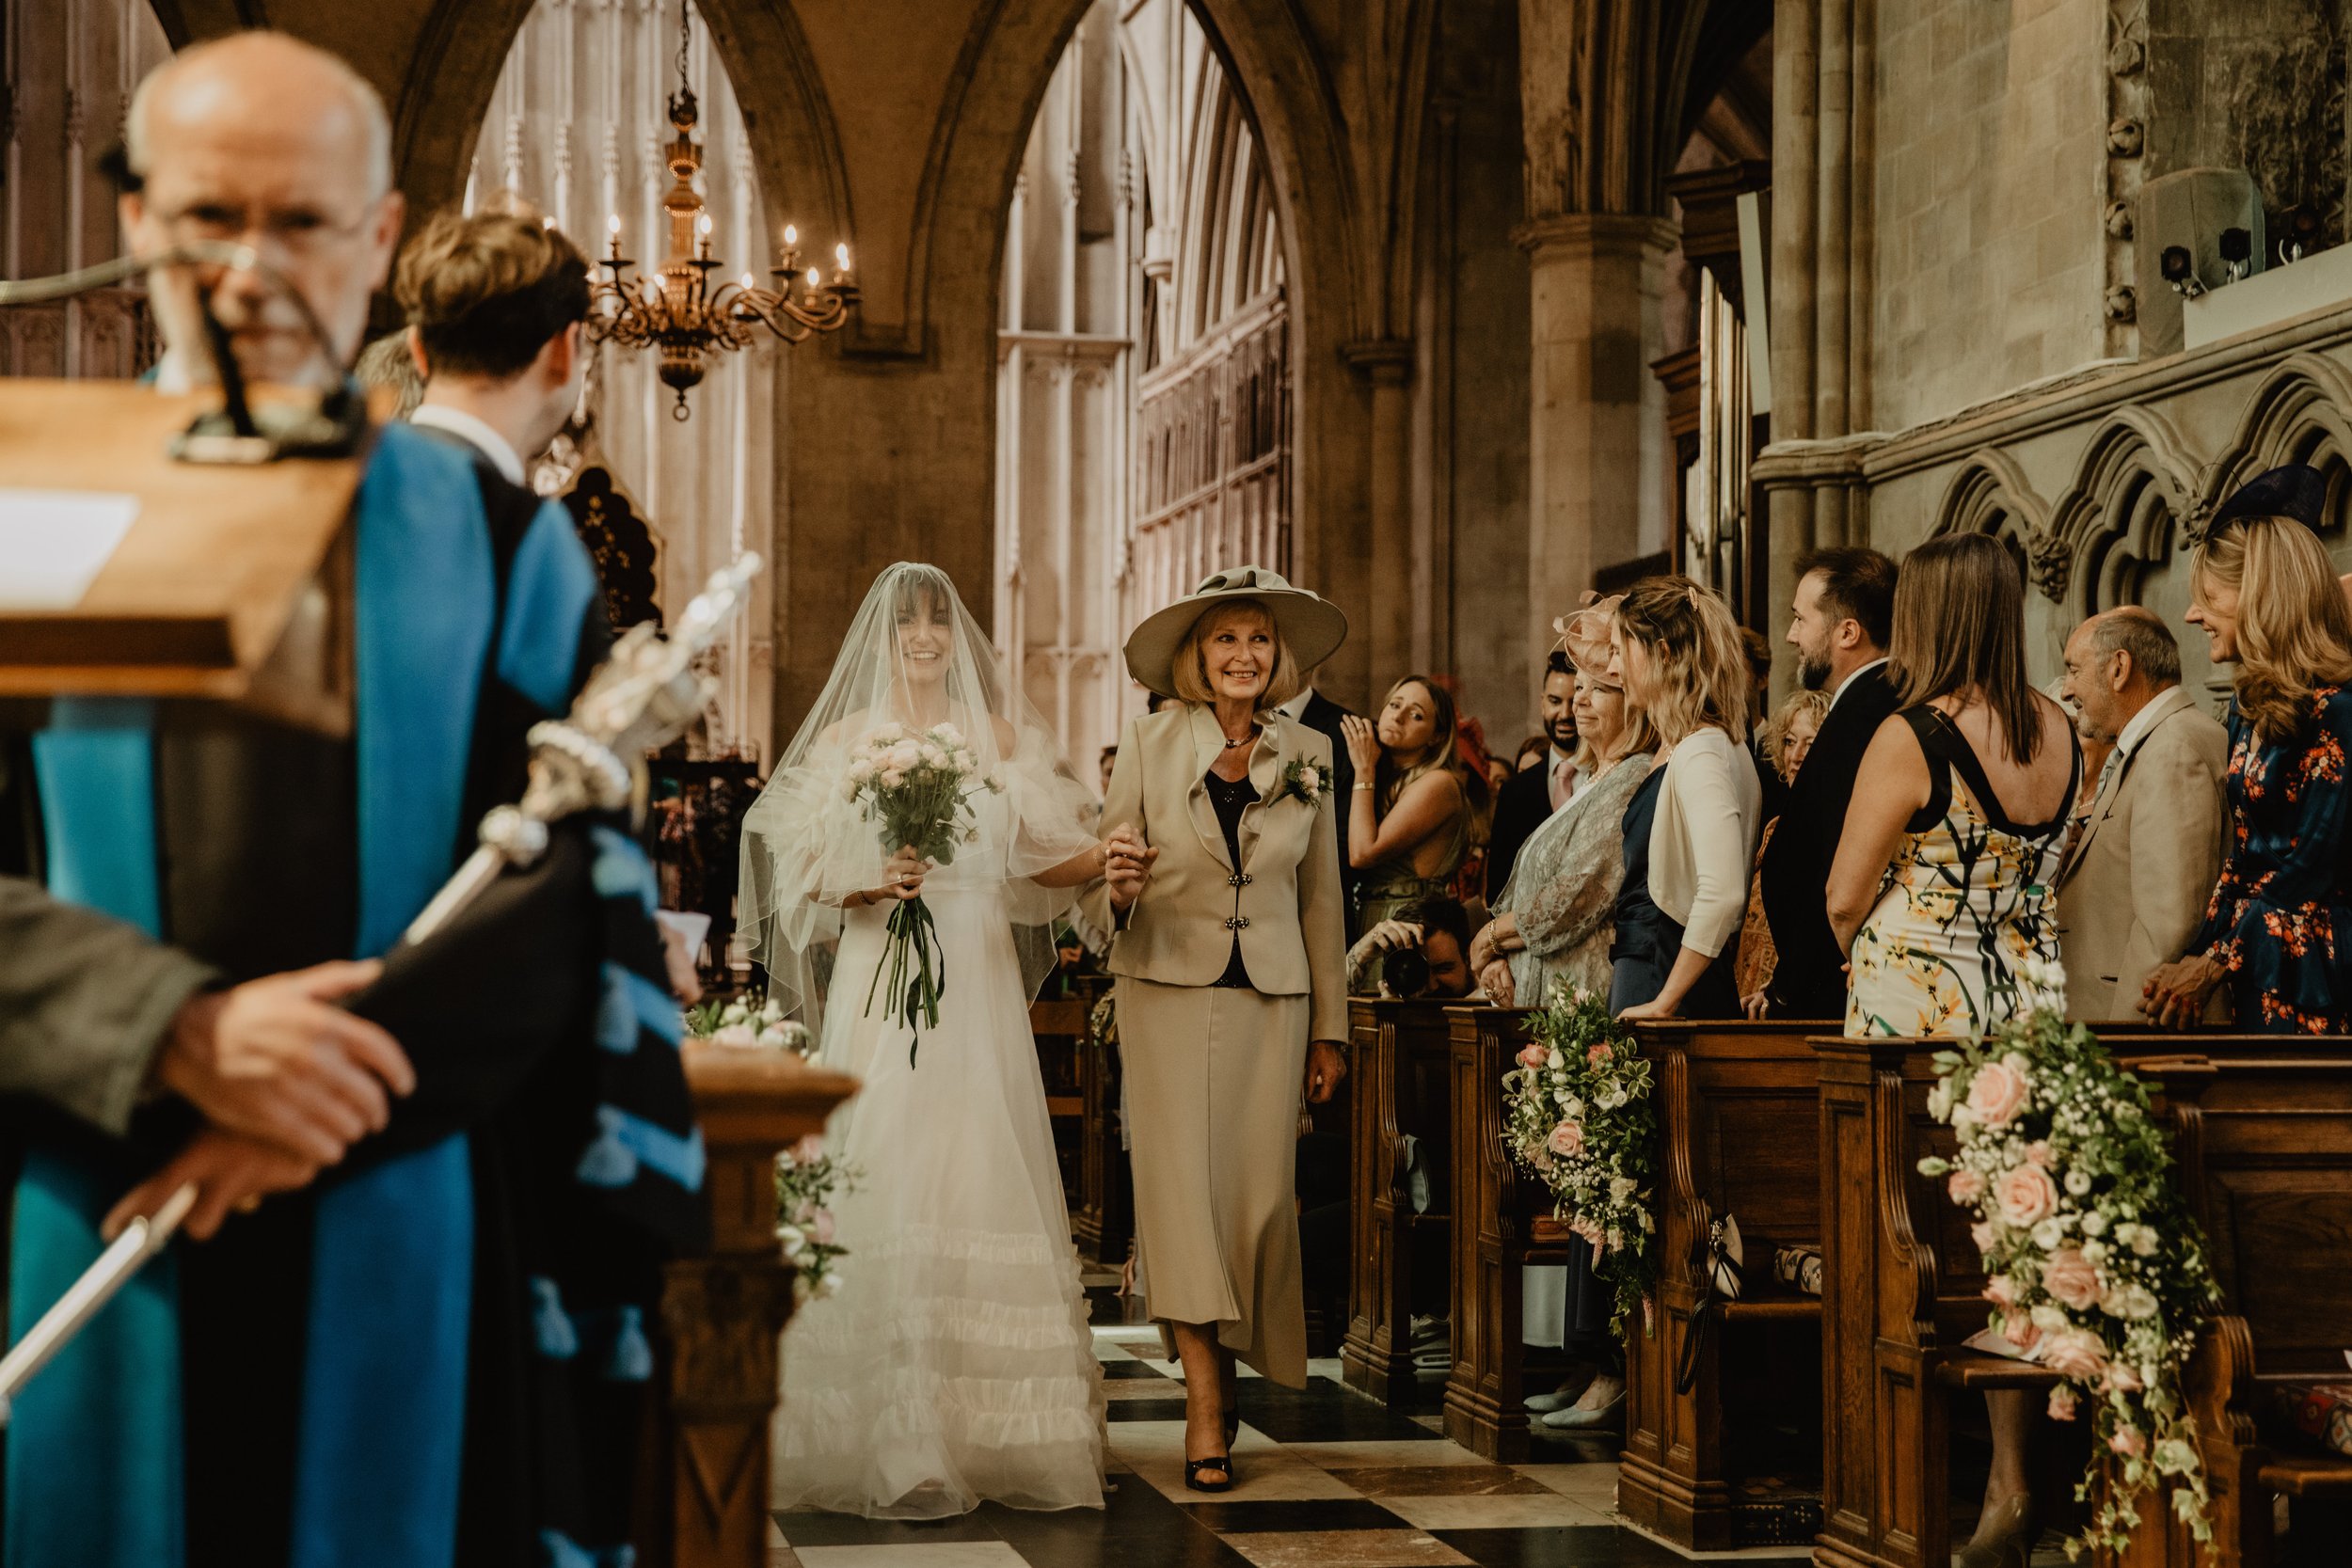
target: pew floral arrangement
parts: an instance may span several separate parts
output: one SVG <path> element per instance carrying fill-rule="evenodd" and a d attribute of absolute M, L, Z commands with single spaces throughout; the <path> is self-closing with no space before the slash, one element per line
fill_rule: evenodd
<path fill-rule="evenodd" d="M 1602 993 L 1556 983 L 1544 1008 L 1528 1019 L 1529 1042 L 1503 1079 L 1506 1148 L 1517 1160 L 1547 1183 L 1555 1197 L 1554 1216 L 1592 1245 L 1594 1271 L 1613 1291 L 1612 1329 L 1623 1340 L 1629 1320 L 1638 1308 L 1648 1324 L 1655 1275 L 1654 1215 L 1656 1125 L 1651 1065 L 1638 1053 L 1631 1032 L 1613 1017 Z"/>
<path fill-rule="evenodd" d="M 1922 1159 L 1920 1172 L 1945 1180 L 1949 1197 L 1979 1216 L 1971 1232 L 1986 1261 L 1992 1328 L 2064 1380 L 2050 1392 L 2048 1414 L 2072 1420 L 2088 1408 L 2094 1437 L 2093 1471 L 2076 1488 L 2085 1499 L 2103 1463 L 2111 1481 L 2083 1538 L 2067 1543 L 2072 1557 L 2087 1546 L 2121 1551 L 2138 1524 L 2137 1498 L 2169 1481 L 2174 1511 L 2201 1543 L 2211 1538 L 2208 1490 L 2182 1379 L 2195 1336 L 2218 1299 L 2200 1232 L 2172 1181 L 2172 1159 L 2142 1080 L 2120 1069 L 2089 1030 L 2062 1017 L 2063 974 L 2039 964 L 2026 976 L 2031 1010 L 1953 1051 L 1938 1052 L 1929 1113 L 1956 1131 L 1956 1157 Z"/>
<path fill-rule="evenodd" d="M 837 1243 L 834 1218 L 831 1206 L 838 1195 L 855 1188 L 857 1171 L 824 1151 L 819 1136 L 811 1133 L 776 1159 L 777 1238 L 787 1259 L 796 1270 L 795 1293 L 798 1300 L 836 1294 L 844 1281 L 833 1264 L 850 1250 Z"/>
<path fill-rule="evenodd" d="M 784 1050 L 804 1057 L 813 1053 L 815 1042 L 807 1026 L 798 1021 L 786 1018 L 782 1002 L 755 995 L 733 998 L 713 998 L 685 1011 L 685 1033 L 689 1039 L 733 1047 Z"/>

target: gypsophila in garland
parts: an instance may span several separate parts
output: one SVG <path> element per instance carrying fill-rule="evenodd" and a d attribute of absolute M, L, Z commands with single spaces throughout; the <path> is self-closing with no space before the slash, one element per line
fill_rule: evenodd
<path fill-rule="evenodd" d="M 1612 1017 L 1605 994 L 1555 982 L 1546 1007 L 1528 1018 L 1531 1043 L 1518 1053 L 1518 1066 L 1504 1074 L 1504 1142 L 1510 1154 L 1545 1182 L 1555 1196 L 1554 1215 L 1593 1247 L 1593 1271 L 1613 1291 L 1612 1329 L 1621 1340 L 1637 1307 L 1647 1331 L 1655 1275 L 1653 1199 L 1656 1125 L 1650 1064 L 1638 1053 L 1631 1031 Z"/>
<path fill-rule="evenodd" d="M 832 1204 L 838 1195 L 856 1188 L 858 1170 L 825 1153 L 818 1134 L 809 1134 L 776 1159 L 777 1237 L 787 1261 L 795 1268 L 796 1300 L 836 1294 L 843 1279 L 833 1264 L 850 1250 L 837 1243 Z"/>
<path fill-rule="evenodd" d="M 784 1050 L 804 1057 L 812 1053 L 815 1041 L 806 1025 L 786 1017 L 781 1002 L 754 995 L 730 999 L 711 999 L 685 1011 L 686 1037 L 729 1047 Z"/>
<path fill-rule="evenodd" d="M 2121 1069 L 2089 1030 L 2063 1019 L 2064 976 L 2053 965 L 2027 965 L 2030 1010 L 1955 1050 L 1937 1053 L 1929 1112 L 1957 1132 L 1957 1157 L 1922 1159 L 1920 1172 L 1945 1180 L 1949 1197 L 1979 1216 L 1971 1232 L 1984 1258 L 1993 1327 L 2022 1352 L 2065 1379 L 2049 1394 L 2048 1414 L 2063 1420 L 2090 1412 L 2095 1455 L 2106 1456 L 2111 1481 L 2084 1536 L 2067 1543 L 2070 1557 L 2089 1547 L 2121 1551 L 2140 1521 L 2137 1498 L 2169 1481 L 2174 1510 L 2201 1543 L 2211 1539 L 2208 1489 L 2182 1383 L 2186 1357 L 2219 1299 L 2201 1233 L 2173 1182 L 2173 1160 L 2143 1082 Z M 2100 1465 L 2097 1457 L 2075 1495 L 2090 1497 Z"/>

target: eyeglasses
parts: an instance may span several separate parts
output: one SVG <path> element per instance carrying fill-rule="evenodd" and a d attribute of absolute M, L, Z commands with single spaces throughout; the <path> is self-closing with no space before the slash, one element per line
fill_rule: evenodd
<path fill-rule="evenodd" d="M 338 223 L 326 214 L 310 207 L 244 208 L 229 202 L 197 201 L 173 212 L 157 214 L 176 241 L 270 242 L 289 256 L 305 257 L 346 244 L 362 234 L 373 214 L 374 203 L 348 223 Z"/>

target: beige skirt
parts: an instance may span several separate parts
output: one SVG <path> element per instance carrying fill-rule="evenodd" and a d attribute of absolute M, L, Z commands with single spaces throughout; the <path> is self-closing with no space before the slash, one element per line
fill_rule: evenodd
<path fill-rule="evenodd" d="M 1309 999 L 1232 989 L 1169 986 L 1121 976 L 1115 992 L 1130 1129 L 1138 1275 L 1148 1315 L 1163 1323 L 1215 1323 L 1219 1342 L 1268 1379 L 1291 1387 L 1305 1386 L 1307 1367 L 1295 1180 L 1301 1084 L 1308 1043 Z"/>

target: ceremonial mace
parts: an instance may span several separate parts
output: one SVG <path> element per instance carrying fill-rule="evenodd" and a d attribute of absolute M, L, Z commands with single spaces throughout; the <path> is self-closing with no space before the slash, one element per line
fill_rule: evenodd
<path fill-rule="evenodd" d="M 449 924 L 511 867 L 529 867 L 547 850 L 551 823 L 584 811 L 614 812 L 634 800 L 645 755 L 681 735 L 716 692 L 717 682 L 692 666 L 741 607 L 762 562 L 749 552 L 710 578 L 666 641 L 652 623 L 640 624 L 622 636 L 581 690 L 566 719 L 535 723 L 526 735 L 532 752 L 528 784 L 521 801 L 488 811 L 479 827 L 479 846 L 405 931 L 394 952 L 418 945 Z M 195 1183 L 180 1186 L 152 1216 L 135 1219 L 0 1361 L 0 1424 L 6 1423 L 13 1398 L 145 1264 L 166 1247 L 199 1196 Z"/>

